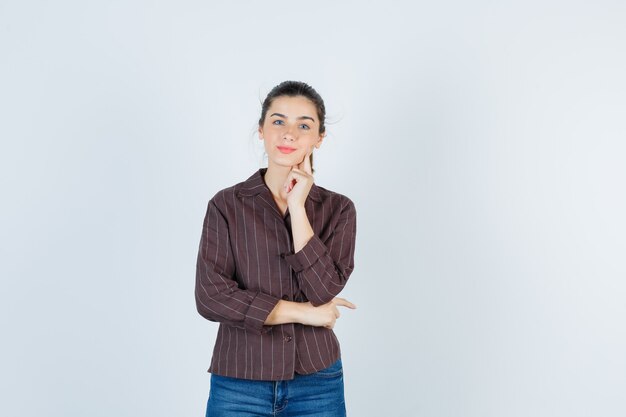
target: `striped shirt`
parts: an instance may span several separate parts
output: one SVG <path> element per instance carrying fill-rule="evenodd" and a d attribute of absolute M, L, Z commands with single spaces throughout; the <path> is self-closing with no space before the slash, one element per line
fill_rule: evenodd
<path fill-rule="evenodd" d="M 299 302 L 310 301 L 314 307 L 330 302 L 343 288 L 353 270 L 356 232 L 356 213 L 354 204 L 348 197 L 313 184 L 305 201 L 305 210 L 315 235 L 295 254 L 289 211 L 282 214 L 263 178 L 267 168 L 261 168 L 246 180 L 219 191 L 209 200 L 200 241 L 196 272 L 195 297 L 198 313 L 208 320 L 220 323 L 208 372 L 224 376 L 257 380 L 288 380 L 294 378 L 294 373 L 309 374 L 326 368 L 340 358 L 340 344 L 332 329 L 293 323 L 265 326 L 264 321 L 280 299 Z"/>

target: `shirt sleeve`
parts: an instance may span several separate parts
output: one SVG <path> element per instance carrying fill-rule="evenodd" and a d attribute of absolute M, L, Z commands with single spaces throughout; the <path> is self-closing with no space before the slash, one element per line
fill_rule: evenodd
<path fill-rule="evenodd" d="M 324 241 L 315 233 L 300 251 L 293 253 L 286 254 L 282 256 L 296 273 L 302 291 L 314 307 L 330 302 L 344 287 L 354 268 L 354 257 L 356 233 L 356 210 L 352 201 L 348 199 L 341 210 L 340 217 L 333 231 Z"/>
<path fill-rule="evenodd" d="M 232 252 L 227 222 L 212 199 L 209 202 L 203 225 L 197 260 L 195 292 L 196 307 L 200 315 L 211 321 L 226 323 L 233 326 L 249 330 L 258 334 L 265 333 L 271 329 L 272 325 L 263 325 L 266 319 L 280 299 L 262 292 L 238 288 L 238 282 L 234 279 L 236 267 Z"/>

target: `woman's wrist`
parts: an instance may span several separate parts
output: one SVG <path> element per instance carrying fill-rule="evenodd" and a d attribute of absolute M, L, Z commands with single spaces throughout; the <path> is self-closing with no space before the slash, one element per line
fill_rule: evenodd
<path fill-rule="evenodd" d="M 306 303 L 296 302 L 284 300 L 279 300 L 274 308 L 268 316 L 264 324 L 269 325 L 273 325 L 289 323 L 302 323 L 306 314 Z"/>
<path fill-rule="evenodd" d="M 295 213 L 297 214 L 302 213 L 306 214 L 306 210 L 304 204 L 295 204 L 291 206 L 288 205 L 290 214 L 294 214 Z"/>

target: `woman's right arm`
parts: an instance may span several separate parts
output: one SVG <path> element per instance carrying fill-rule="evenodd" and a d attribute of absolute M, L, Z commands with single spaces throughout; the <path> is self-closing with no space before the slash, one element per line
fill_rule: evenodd
<path fill-rule="evenodd" d="M 281 299 L 263 292 L 244 289 L 239 288 L 237 282 L 232 278 L 235 274 L 235 265 L 230 243 L 227 222 L 211 198 L 208 204 L 197 258 L 195 292 L 197 311 L 205 318 L 211 321 L 225 323 L 257 333 L 264 333 L 270 330 L 271 326 L 263 324 L 267 317 Z"/>
<path fill-rule="evenodd" d="M 328 303 L 315 307 L 309 302 L 296 302 L 280 300 L 268 316 L 265 322 L 266 325 L 273 325 L 289 323 L 299 323 L 319 327 L 325 327 L 331 329 L 335 326 L 336 319 L 341 316 L 336 306 L 343 306 L 355 309 L 356 305 L 342 298 L 336 297 Z"/>

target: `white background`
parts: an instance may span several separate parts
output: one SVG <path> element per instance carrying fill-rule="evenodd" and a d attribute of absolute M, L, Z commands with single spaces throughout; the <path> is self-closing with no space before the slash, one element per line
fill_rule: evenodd
<path fill-rule="evenodd" d="M 335 330 L 342 345 L 348 412 L 351 416 L 499 417 L 504 416 L 626 416 L 626 183 L 626 4 L 622 1 L 261 2 L 157 1 L 5 1 L 0 1 L 0 261 L 1 293 L 0 415 L 68 417 L 204 416 L 210 376 L 207 371 L 217 326 L 196 313 L 194 297 L 195 264 L 206 202 L 216 191 L 244 180 L 263 164 L 261 143 L 255 132 L 262 98 L 279 82 L 290 79 L 309 82 L 326 99 L 329 135 L 315 157 L 315 183 L 351 197 L 358 214 L 356 268 L 342 295 L 358 305 L 357 311 L 344 310 Z"/>

